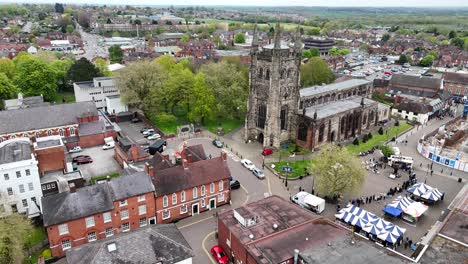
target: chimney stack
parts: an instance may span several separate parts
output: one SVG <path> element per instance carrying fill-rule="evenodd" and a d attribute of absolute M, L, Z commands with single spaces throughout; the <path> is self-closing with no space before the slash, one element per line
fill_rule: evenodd
<path fill-rule="evenodd" d="M 182 165 L 185 170 L 188 170 L 188 161 L 186 159 L 182 159 Z"/>
<path fill-rule="evenodd" d="M 145 171 L 150 177 L 154 177 L 154 169 L 152 165 L 150 165 L 147 161 L 145 164 Z"/>
<path fill-rule="evenodd" d="M 188 154 L 187 157 L 187 161 L 188 163 L 192 163 L 193 161 L 193 159 L 192 154 Z"/>
<path fill-rule="evenodd" d="M 227 161 L 227 153 L 225 151 L 221 151 L 221 156 L 223 161 Z"/>

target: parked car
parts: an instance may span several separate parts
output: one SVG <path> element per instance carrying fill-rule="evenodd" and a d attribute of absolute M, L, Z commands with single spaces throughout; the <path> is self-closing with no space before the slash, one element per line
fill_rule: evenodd
<path fill-rule="evenodd" d="M 80 156 L 73 158 L 73 162 L 79 165 L 81 164 L 85 164 L 92 163 L 93 161 L 93 159 L 89 156 Z"/>
<path fill-rule="evenodd" d="M 223 143 L 219 140 L 216 139 L 212 141 L 213 145 L 219 148 L 223 148 Z"/>
<path fill-rule="evenodd" d="M 161 138 L 160 134 L 156 133 L 154 133 L 147 137 L 148 140 L 156 140 Z"/>
<path fill-rule="evenodd" d="M 151 133 L 144 134 L 144 138 L 148 138 L 153 135 L 158 133 L 154 132 L 149 132 Z"/>
<path fill-rule="evenodd" d="M 132 119 L 131 120 L 132 123 L 137 123 L 141 121 L 141 120 L 137 118 L 134 118 Z"/>
<path fill-rule="evenodd" d="M 81 150 L 83 149 L 79 146 L 75 146 L 75 147 L 69 150 L 69 153 L 75 153 L 83 151 Z"/>
<path fill-rule="evenodd" d="M 151 128 L 145 127 L 143 127 L 140 131 L 140 133 L 142 133 L 150 129 Z"/>
<path fill-rule="evenodd" d="M 155 133 L 155 130 L 153 129 L 148 129 L 144 131 L 143 130 L 143 135 L 147 135 L 153 133 Z"/>
<path fill-rule="evenodd" d="M 241 162 L 242 165 L 251 171 L 255 168 L 255 166 L 250 160 L 246 159 L 242 159 Z"/>
<path fill-rule="evenodd" d="M 231 189 L 239 189 L 240 187 L 240 182 L 237 180 L 232 180 L 231 179 L 230 184 Z"/>
<path fill-rule="evenodd" d="M 213 257 L 216 261 L 219 264 L 228 264 L 229 260 L 227 256 L 224 252 L 222 248 L 220 246 L 216 245 L 211 248 L 211 253 Z"/>
<path fill-rule="evenodd" d="M 262 155 L 267 156 L 271 155 L 273 153 L 273 149 L 271 148 L 264 148 L 262 152 Z"/>
<path fill-rule="evenodd" d="M 265 175 L 261 169 L 255 167 L 252 171 L 255 176 L 260 179 L 264 179 L 265 177 Z"/>

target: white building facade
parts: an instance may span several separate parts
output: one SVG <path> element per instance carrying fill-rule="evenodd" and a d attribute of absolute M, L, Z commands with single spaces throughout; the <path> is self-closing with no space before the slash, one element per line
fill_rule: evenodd
<path fill-rule="evenodd" d="M 15 138 L 0 143 L 0 215 L 8 215 L 14 212 L 23 213 L 31 217 L 39 216 L 40 212 L 42 192 L 38 167 L 38 163 L 34 156 L 29 138 Z"/>
<path fill-rule="evenodd" d="M 107 112 L 106 105 L 106 97 L 110 96 L 119 95 L 119 91 L 115 85 L 113 77 L 97 77 L 92 80 L 94 81 L 77 82 L 73 84 L 75 97 L 77 102 L 94 101 L 98 109 L 103 109 Z"/>

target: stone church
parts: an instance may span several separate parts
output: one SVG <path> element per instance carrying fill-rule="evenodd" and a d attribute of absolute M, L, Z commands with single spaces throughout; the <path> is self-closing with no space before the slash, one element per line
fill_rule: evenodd
<path fill-rule="evenodd" d="M 290 140 L 307 149 L 314 149 L 327 142 L 338 142 L 351 139 L 364 133 L 375 126 L 381 121 L 388 119 L 390 112 L 389 107 L 370 99 L 372 94 L 372 82 L 361 79 L 352 79 L 331 84 L 300 89 L 300 72 L 302 45 L 300 35 L 297 31 L 293 46 L 282 43 L 279 23 L 277 21 L 273 43 L 259 48 L 256 31 L 254 33 L 251 52 L 251 58 L 249 92 L 245 128 L 245 139 L 260 142 L 265 147 L 271 146 L 278 148 L 281 142 Z"/>

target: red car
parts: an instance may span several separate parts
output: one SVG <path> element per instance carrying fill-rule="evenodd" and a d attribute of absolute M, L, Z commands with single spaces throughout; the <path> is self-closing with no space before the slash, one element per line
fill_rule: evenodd
<path fill-rule="evenodd" d="M 273 149 L 269 148 L 264 148 L 262 152 L 262 155 L 267 156 L 272 154 L 273 153 Z"/>
<path fill-rule="evenodd" d="M 217 245 L 216 245 L 211 248 L 211 253 L 214 258 L 217 262 L 217 263 L 222 264 L 226 264 L 229 262 L 228 258 L 225 254 L 222 248 Z"/>
<path fill-rule="evenodd" d="M 80 156 L 73 158 L 73 162 L 74 162 L 79 165 L 82 164 L 92 163 L 93 161 L 93 159 L 89 156 Z"/>

